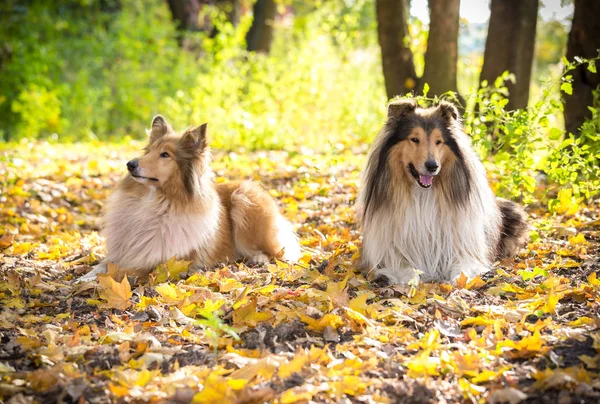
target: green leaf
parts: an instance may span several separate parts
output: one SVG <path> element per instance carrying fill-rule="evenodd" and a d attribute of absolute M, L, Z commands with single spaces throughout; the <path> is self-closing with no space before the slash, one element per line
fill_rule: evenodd
<path fill-rule="evenodd" d="M 423 89 L 423 96 L 426 97 L 427 97 L 427 95 L 430 89 L 430 85 L 429 87 L 428 83 L 425 83 Z"/>
<path fill-rule="evenodd" d="M 572 84 L 567 82 L 563 82 L 565 83 L 562 83 L 560 89 L 565 93 L 569 95 L 572 95 Z"/>
<path fill-rule="evenodd" d="M 521 270 L 516 272 L 521 276 L 521 278 L 525 281 L 527 281 L 532 279 L 540 275 L 544 277 L 548 277 L 549 276 L 549 272 L 539 267 L 536 267 L 532 269 L 534 270 Z"/>
<path fill-rule="evenodd" d="M 588 66 L 587 68 L 590 72 L 595 73 L 597 72 L 595 62 L 596 61 L 592 60 L 590 62 L 589 60 Z"/>
<path fill-rule="evenodd" d="M 563 134 L 563 131 L 555 127 L 554 127 L 550 129 L 549 134 L 549 139 L 552 140 L 557 140 L 561 138 Z"/>

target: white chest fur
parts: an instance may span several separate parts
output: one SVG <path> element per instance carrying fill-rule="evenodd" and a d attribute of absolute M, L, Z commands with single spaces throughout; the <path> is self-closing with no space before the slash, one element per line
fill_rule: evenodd
<path fill-rule="evenodd" d="M 407 198 L 399 198 L 396 202 L 383 207 L 374 213 L 369 223 L 364 229 L 363 253 L 365 261 L 370 267 L 384 269 L 376 272 L 386 275 L 394 281 L 407 278 L 403 273 L 412 268 L 421 270 L 423 280 L 452 280 L 463 271 L 470 277 L 487 270 L 491 245 L 490 233 L 493 228 L 495 210 L 487 211 L 486 206 L 478 197 L 460 209 L 451 209 L 440 200 L 432 189 L 425 190 L 415 187 Z"/>
<path fill-rule="evenodd" d="M 109 199 L 103 234 L 107 241 L 107 261 L 117 263 L 120 267 L 130 269 L 151 269 L 174 256 L 182 259 L 188 256 L 194 250 L 199 253 L 199 261 L 213 248 L 218 226 L 220 207 L 216 202 L 206 211 L 198 214 L 177 214 L 172 211 L 167 200 L 152 192 L 141 198 L 132 197 L 120 191 L 116 191 Z"/>

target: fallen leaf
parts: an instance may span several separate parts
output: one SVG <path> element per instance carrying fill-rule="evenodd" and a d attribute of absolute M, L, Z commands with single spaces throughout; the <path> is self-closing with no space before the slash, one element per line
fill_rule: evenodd
<path fill-rule="evenodd" d="M 107 300 L 103 307 L 121 310 L 125 310 L 130 307 L 132 303 L 130 300 L 132 296 L 131 288 L 127 277 L 123 277 L 122 282 L 116 282 L 109 274 L 98 274 L 98 281 L 101 288 L 99 294 L 101 298 Z"/>

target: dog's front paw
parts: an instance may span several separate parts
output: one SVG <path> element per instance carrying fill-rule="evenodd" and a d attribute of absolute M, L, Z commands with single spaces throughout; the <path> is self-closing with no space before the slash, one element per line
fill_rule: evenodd
<path fill-rule="evenodd" d="M 420 281 L 420 271 L 412 268 L 393 269 L 389 268 L 379 268 L 374 271 L 373 280 L 377 285 L 385 286 L 398 285 L 418 284 Z"/>
<path fill-rule="evenodd" d="M 456 285 L 456 281 L 460 278 L 461 274 L 464 274 L 468 281 L 480 275 L 489 271 L 490 269 L 489 267 L 483 264 L 476 262 L 468 262 L 456 266 L 451 270 L 450 275 L 451 284 Z"/>
<path fill-rule="evenodd" d="M 260 253 L 261 254 L 257 254 L 250 257 L 248 257 L 247 262 L 251 265 L 260 265 L 268 263 L 270 260 L 268 256 L 264 254 Z"/>
<path fill-rule="evenodd" d="M 383 288 L 388 287 L 392 285 L 392 283 L 389 278 L 385 275 L 376 275 L 371 281 L 375 286 L 379 288 Z"/>
<path fill-rule="evenodd" d="M 89 282 L 91 282 L 96 280 L 98 275 L 102 274 L 107 272 L 107 268 L 106 264 L 102 263 L 95 266 L 94 266 L 92 270 L 86 274 L 78 278 L 74 281 L 74 284 L 84 283 Z"/>

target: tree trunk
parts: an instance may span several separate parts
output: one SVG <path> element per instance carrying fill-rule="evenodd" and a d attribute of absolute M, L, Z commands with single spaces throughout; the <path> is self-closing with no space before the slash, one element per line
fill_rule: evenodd
<path fill-rule="evenodd" d="M 568 40 L 566 57 L 570 62 L 574 61 L 575 56 L 586 58 L 592 58 L 597 57 L 600 44 L 600 0 L 575 0 L 575 7 L 572 25 Z M 600 74 L 588 71 L 587 66 L 583 65 L 568 73 L 573 76 L 573 95 L 564 95 L 564 111 L 565 125 L 567 132 L 576 134 L 586 118 L 591 118 L 591 112 L 587 107 L 593 104 L 593 92 L 600 84 Z"/>
<path fill-rule="evenodd" d="M 515 75 L 516 83 L 506 83 L 509 91 L 509 98 L 508 109 L 527 108 L 534 50 L 538 4 L 540 0 L 491 0 L 491 14 L 480 81 L 486 80 L 491 83 L 506 70 Z"/>
<path fill-rule="evenodd" d="M 234 27 L 237 27 L 240 21 L 242 12 L 242 0 L 230 0 L 227 12 L 229 21 L 231 22 Z"/>
<path fill-rule="evenodd" d="M 424 72 L 421 82 L 429 84 L 431 95 L 440 95 L 448 91 L 457 91 L 457 69 L 458 47 L 459 19 L 460 0 L 430 0 L 430 21 Z"/>
<path fill-rule="evenodd" d="M 199 0 L 167 0 L 173 19 L 177 23 L 177 28 L 181 31 L 199 31 L 201 27 L 198 20 L 201 4 Z"/>
<path fill-rule="evenodd" d="M 249 51 L 253 51 L 268 54 L 271 46 L 273 35 L 273 25 L 276 14 L 276 5 L 275 0 L 257 0 L 253 8 L 253 22 L 246 36 L 247 48 Z"/>
<path fill-rule="evenodd" d="M 397 95 L 401 95 L 414 90 L 417 84 L 417 75 L 416 75 L 412 52 L 408 44 L 408 29 L 409 1 L 405 0 L 376 0 L 376 11 L 378 27 L 378 36 L 382 57 L 382 64 L 387 96 L 391 98 Z"/>

